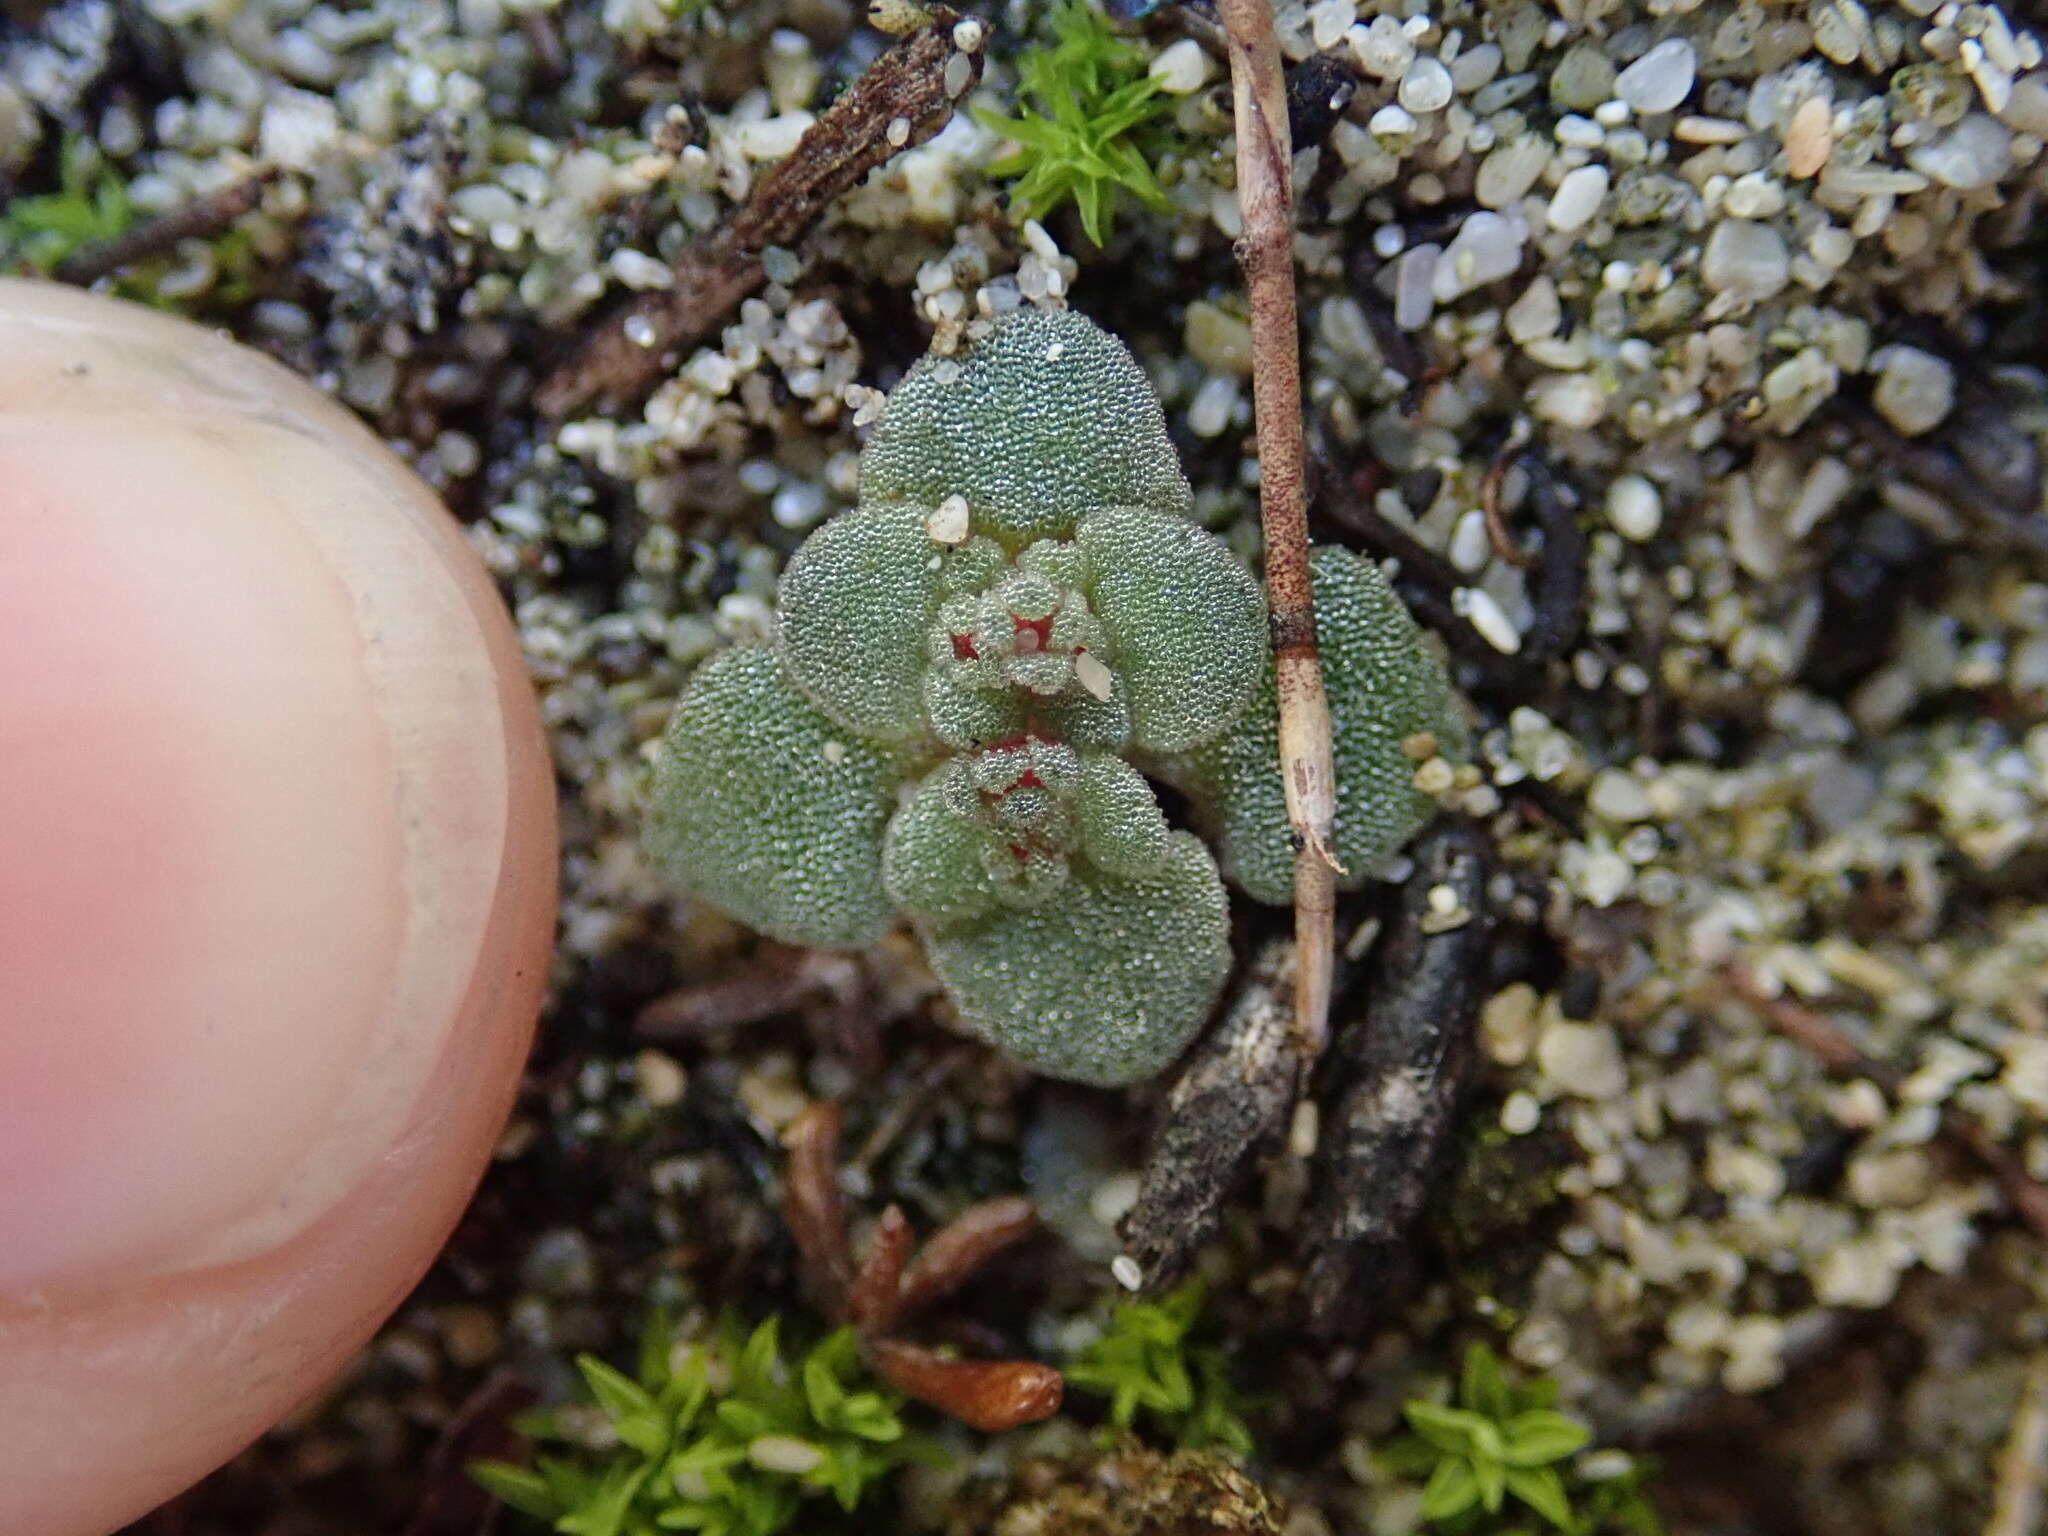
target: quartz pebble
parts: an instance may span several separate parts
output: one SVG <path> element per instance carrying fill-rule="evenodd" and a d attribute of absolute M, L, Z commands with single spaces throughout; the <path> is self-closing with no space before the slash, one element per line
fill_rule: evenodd
<path fill-rule="evenodd" d="M 1655 535 L 1661 525 L 1662 511 L 1661 497 L 1653 483 L 1640 474 L 1624 474 L 1610 483 L 1605 504 L 1608 522 L 1624 537 L 1637 542 L 1646 541 Z"/>
<path fill-rule="evenodd" d="M 1512 273 L 1521 264 L 1526 228 L 1521 219 L 1483 210 L 1470 214 L 1436 263 L 1432 275 L 1432 294 L 1437 303 L 1445 303 Z"/>
<path fill-rule="evenodd" d="M 1604 165 L 1586 165 L 1573 170 L 1562 178 L 1549 204 L 1547 220 L 1552 229 L 1566 232 L 1578 230 L 1598 212 L 1609 191 L 1610 173 Z"/>
<path fill-rule="evenodd" d="M 1816 175 L 1829 159 L 1833 148 L 1832 113 L 1829 102 L 1824 97 L 1810 97 L 1796 110 L 1787 126 L 1784 140 L 1788 171 L 1795 178 L 1804 179 Z"/>
<path fill-rule="evenodd" d="M 1531 410 L 1538 416 L 1562 426 L 1579 429 L 1589 428 L 1600 420 L 1605 410 L 1605 395 L 1598 380 L 1587 374 L 1551 374 L 1537 381 L 1530 389 Z"/>
<path fill-rule="evenodd" d="M 1943 185 L 1959 190 L 1975 190 L 1993 185 L 2013 167 L 2012 134 L 2002 123 L 1982 113 L 1971 113 L 1940 136 L 1913 146 L 1906 154 L 1907 164 L 1915 171 Z"/>
<path fill-rule="evenodd" d="M 1449 103 L 1454 92 L 1451 73 L 1438 58 L 1425 56 L 1415 60 L 1404 74 L 1398 92 L 1398 100 L 1403 108 L 1418 115 L 1439 110 Z"/>
<path fill-rule="evenodd" d="M 1612 1028 L 1603 1024 L 1578 1024 L 1561 1021 L 1550 1024 L 1538 1042 L 1536 1054 L 1538 1064 L 1546 1076 L 1566 1093 L 1590 1099 L 1606 1099 L 1619 1095 L 1627 1088 L 1627 1072 L 1617 1036 Z"/>
<path fill-rule="evenodd" d="M 1403 77 L 1416 55 L 1415 44 L 1396 19 L 1382 13 L 1368 26 L 1354 26 L 1348 33 L 1350 48 L 1360 67 L 1369 75 L 1382 80 L 1395 80 Z"/>
<path fill-rule="evenodd" d="M 1547 275 L 1539 275 L 1507 311 L 1504 320 L 1511 339 L 1520 345 L 1553 335 L 1562 320 L 1562 306 L 1553 280 Z"/>
<path fill-rule="evenodd" d="M 1192 94 L 1206 84 L 1213 71 L 1213 65 L 1209 55 L 1194 38 L 1182 38 L 1163 49 L 1153 60 L 1148 69 L 1148 75 L 1164 92 L 1174 95 Z"/>
<path fill-rule="evenodd" d="M 1790 256 L 1782 236 L 1770 225 L 1731 217 L 1717 224 L 1708 239 L 1702 256 L 1701 275 L 1709 289 L 1752 301 L 1766 300 L 1783 289 L 1790 278 Z"/>
<path fill-rule="evenodd" d="M 1873 361 L 1879 372 L 1872 399 L 1875 407 L 1898 432 L 1910 436 L 1926 433 L 1945 419 L 1954 405 L 1955 385 L 1953 369 L 1945 360 L 1915 347 L 1900 345 L 1884 348 Z"/>
<path fill-rule="evenodd" d="M 1443 248 L 1433 243 L 1413 246 L 1402 255 L 1396 268 L 1394 319 L 1401 329 L 1414 331 L 1426 324 L 1433 310 L 1433 280 Z"/>
<path fill-rule="evenodd" d="M 1539 135 L 1525 132 L 1518 134 L 1495 147 L 1481 163 L 1475 179 L 1474 196 L 1481 207 L 1498 210 L 1507 207 L 1527 194 L 1549 162 L 1554 151 L 1552 145 Z"/>
<path fill-rule="evenodd" d="M 1695 78 L 1695 56 L 1692 44 L 1685 39 L 1675 38 L 1658 43 L 1617 75 L 1614 82 L 1615 93 L 1637 113 L 1661 113 L 1673 110 L 1690 94 Z"/>

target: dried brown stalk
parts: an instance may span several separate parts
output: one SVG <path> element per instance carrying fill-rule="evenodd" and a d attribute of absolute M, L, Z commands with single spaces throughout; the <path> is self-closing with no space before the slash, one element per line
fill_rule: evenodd
<path fill-rule="evenodd" d="M 957 1359 L 894 1337 L 903 1315 L 950 1295 L 999 1255 L 1038 1229 L 1038 1215 L 1027 1200 L 1004 1196 L 974 1205 L 946 1225 L 912 1258 L 913 1234 L 900 1207 L 887 1207 L 858 1266 L 852 1255 L 836 1174 L 841 1117 L 836 1103 L 821 1101 L 809 1106 L 785 1135 L 791 1158 L 785 1184 L 785 1216 L 800 1253 L 810 1286 L 827 1316 L 853 1325 L 870 1366 L 898 1390 L 984 1432 L 999 1432 L 1048 1417 L 1060 1407 L 1064 1383 L 1057 1369 L 1030 1361 Z"/>
<path fill-rule="evenodd" d="M 854 1285 L 854 1268 L 837 1177 L 837 1152 L 842 1119 L 837 1104 L 822 1099 L 809 1106 L 788 1129 L 784 1138 L 790 1159 L 785 1184 L 784 1215 L 821 1309 L 835 1319 L 845 1317 Z"/>
<path fill-rule="evenodd" d="M 1254 394 L 1266 579 L 1276 662 L 1280 752 L 1287 810 L 1296 841 L 1294 881 L 1297 970 L 1294 1018 L 1306 1060 L 1314 1061 L 1327 1037 L 1333 974 L 1335 876 L 1341 871 L 1333 852 L 1335 788 L 1329 713 L 1320 670 L 1308 554 L 1298 327 L 1293 268 L 1292 159 L 1285 82 L 1269 0 L 1218 0 L 1232 76 L 1238 197 L 1244 231 L 1236 249 L 1246 277 L 1251 313 Z"/>
<path fill-rule="evenodd" d="M 1983 1536 L 2032 1536 L 2041 1529 L 2044 1479 L 2048 1479 L 2048 1350 L 2033 1355 L 2007 1439 L 1998 1460 L 1993 1511 Z"/>
<path fill-rule="evenodd" d="M 879 57 L 810 127 L 792 153 L 766 174 L 724 228 L 687 250 L 676 261 L 672 286 L 647 293 L 601 321 L 536 391 L 535 402 L 542 415 L 558 419 L 598 399 L 615 407 L 646 395 L 674 363 L 677 350 L 698 340 L 766 279 L 760 257 L 769 247 L 793 245 L 822 215 L 831 203 L 900 151 L 923 143 L 943 128 L 982 74 L 981 26 L 942 6 L 932 8 L 933 23 L 904 38 Z"/>
<path fill-rule="evenodd" d="M 1871 1057 L 1825 1015 L 1788 998 L 1770 995 L 1747 971 L 1737 965 L 1726 972 L 1731 990 L 1772 1025 L 1839 1075 L 1865 1078 L 1895 1096 L 1906 1075 L 1900 1069 Z M 2020 1158 L 1975 1120 L 1951 1106 L 1943 1115 L 1942 1130 L 1950 1139 L 1976 1157 L 1994 1177 L 2014 1214 L 2039 1241 L 2048 1242 L 2048 1188 L 2028 1172 Z"/>
<path fill-rule="evenodd" d="M 268 166 L 204 198 L 144 222 L 114 238 L 88 245 L 72 253 L 55 267 L 52 274 L 58 281 L 87 287 L 125 268 L 158 255 L 186 239 L 212 237 L 258 206 L 265 190 L 281 174 L 277 168 Z"/>

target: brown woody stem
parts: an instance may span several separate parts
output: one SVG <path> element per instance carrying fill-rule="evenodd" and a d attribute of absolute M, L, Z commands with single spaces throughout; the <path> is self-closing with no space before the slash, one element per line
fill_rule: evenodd
<path fill-rule="evenodd" d="M 859 183 L 870 170 L 938 133 L 979 80 L 983 62 L 978 29 L 956 35 L 957 13 L 940 5 L 932 9 L 933 23 L 890 47 L 815 121 L 790 155 L 766 174 L 725 227 L 682 252 L 670 287 L 646 293 L 601 321 L 536 391 L 535 402 L 542 415 L 557 420 L 595 400 L 619 407 L 646 395 L 674 364 L 679 349 L 694 343 L 766 280 L 760 256 L 770 246 L 789 246 L 802 237 L 836 199 Z"/>
<path fill-rule="evenodd" d="M 1341 871 L 1333 851 L 1335 788 L 1329 711 L 1319 666 L 1307 534 L 1298 328 L 1292 250 L 1291 146 L 1284 78 L 1269 0 L 1219 0 L 1232 77 L 1236 139 L 1237 190 L 1243 228 L 1237 251 L 1246 276 L 1251 313 L 1254 398 L 1267 588 L 1276 663 L 1280 756 L 1287 810 L 1296 841 L 1294 886 L 1297 956 L 1294 1021 L 1306 1061 L 1313 1063 L 1327 1037 L 1333 967 L 1335 876 Z"/>

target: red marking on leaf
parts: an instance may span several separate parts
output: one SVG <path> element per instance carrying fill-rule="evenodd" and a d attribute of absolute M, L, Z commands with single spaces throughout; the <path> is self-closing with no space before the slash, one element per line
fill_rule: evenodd
<path fill-rule="evenodd" d="M 1009 850 L 1018 861 L 1023 862 L 1029 860 L 1030 852 L 1027 847 L 1013 843 L 1008 845 Z"/>
<path fill-rule="evenodd" d="M 1017 644 L 1016 648 L 1022 654 L 1050 649 L 1050 636 L 1053 620 L 1051 615 L 1035 620 L 1028 620 L 1012 615 Z"/>
<path fill-rule="evenodd" d="M 978 651 L 971 637 L 963 634 L 955 634 L 951 636 L 954 656 L 956 660 L 969 660 L 978 659 Z"/>
<path fill-rule="evenodd" d="M 1034 769 L 1027 769 L 1015 782 L 1011 788 L 1042 788 L 1042 782 L 1036 773 Z"/>

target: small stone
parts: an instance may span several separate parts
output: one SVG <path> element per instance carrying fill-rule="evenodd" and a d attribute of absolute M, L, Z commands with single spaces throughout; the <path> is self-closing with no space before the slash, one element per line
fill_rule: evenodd
<path fill-rule="evenodd" d="M 1492 149 L 1481 163 L 1475 177 L 1474 196 L 1481 207 L 1496 210 L 1504 208 L 1526 195 L 1548 164 L 1554 151 L 1552 145 L 1539 135 L 1525 132 L 1517 135 Z"/>
<path fill-rule="evenodd" d="M 2037 70 L 2015 80 L 2011 95 L 1999 115 L 2002 122 L 2014 131 L 2040 137 L 2048 137 L 2048 70 Z"/>
<path fill-rule="evenodd" d="M 1405 109 L 1418 115 L 1436 111 L 1448 105 L 1453 95 L 1453 84 L 1450 71 L 1440 60 L 1432 56 L 1424 56 L 1415 60 L 1404 74 L 1398 92 L 1398 100 Z"/>
<path fill-rule="evenodd" d="M 1708 239 L 1702 258 L 1701 277 L 1710 289 L 1755 302 L 1766 300 L 1782 290 L 1790 278 L 1790 254 L 1781 235 L 1773 226 L 1740 219 L 1726 219 L 1717 224 Z"/>
<path fill-rule="evenodd" d="M 1661 496 L 1652 482 L 1640 474 L 1624 474 L 1609 484 L 1605 507 L 1609 522 L 1622 536 L 1636 542 L 1643 542 L 1654 536 L 1661 524 L 1662 508 Z"/>
<path fill-rule="evenodd" d="M 970 512 L 965 497 L 957 493 L 945 497 L 926 520 L 927 533 L 933 542 L 949 546 L 963 544 L 969 536 Z"/>
<path fill-rule="evenodd" d="M 1483 589 L 1460 587 L 1453 591 L 1453 610 L 1470 622 L 1474 630 L 1494 648 L 1504 654 L 1516 654 L 1521 648 L 1523 638 L 1494 598 Z"/>
<path fill-rule="evenodd" d="M 1369 75 L 1381 80 L 1395 80 L 1403 77 L 1416 55 L 1415 44 L 1395 18 L 1382 13 L 1368 26 L 1353 26 L 1347 35 L 1351 51 L 1362 69 Z"/>
<path fill-rule="evenodd" d="M 1609 1099 L 1624 1093 L 1629 1082 L 1618 1038 L 1610 1025 L 1559 1021 L 1549 1024 L 1538 1043 L 1535 1058 L 1545 1075 L 1567 1093 L 1590 1099 Z"/>
<path fill-rule="evenodd" d="M 1562 306 L 1554 283 L 1548 275 L 1539 275 L 1505 313 L 1504 322 L 1511 339 L 1520 346 L 1553 335 L 1562 321 Z"/>
<path fill-rule="evenodd" d="M 1483 210 L 1468 215 L 1450 244 L 1446 246 L 1432 273 L 1432 293 L 1437 303 L 1446 303 L 1514 272 L 1522 260 L 1526 230 L 1522 220 Z"/>
<path fill-rule="evenodd" d="M 1552 71 L 1549 81 L 1551 99 L 1560 106 L 1577 111 L 1590 111 L 1613 97 L 1616 78 L 1615 65 L 1602 48 L 1590 43 L 1580 43 L 1567 51 Z"/>
<path fill-rule="evenodd" d="M 673 1057 L 654 1049 L 644 1049 L 635 1057 L 635 1076 L 642 1098 L 650 1105 L 659 1108 L 671 1107 L 681 1101 L 687 1086 L 687 1075 L 684 1069 Z"/>
<path fill-rule="evenodd" d="M 1669 112 L 1684 101 L 1694 85 L 1696 63 L 1693 45 L 1683 38 L 1671 38 L 1655 45 L 1616 76 L 1614 86 L 1616 94 L 1636 112 L 1644 114 Z"/>
<path fill-rule="evenodd" d="M 1396 325 L 1403 330 L 1414 331 L 1427 324 L 1434 307 L 1433 280 L 1442 250 L 1439 245 L 1430 243 L 1412 247 L 1403 253 L 1396 268 L 1394 317 Z"/>
<path fill-rule="evenodd" d="M 1960 190 L 1976 190 L 1994 185 L 2013 167 L 2012 134 L 2002 123 L 1982 113 L 1971 113 L 1945 132 L 1908 150 L 1905 158 L 1911 169 L 1941 184 Z"/>
<path fill-rule="evenodd" d="M 1955 401 L 1954 371 L 1945 360 L 1912 346 L 1897 345 L 1882 349 L 1873 361 L 1879 372 L 1873 395 L 1874 408 L 1902 435 L 1918 436 L 1940 424 L 1948 415 Z"/>
<path fill-rule="evenodd" d="M 1320 51 L 1334 47 L 1356 21 L 1356 8 L 1354 0 L 1316 0 L 1307 10 L 1314 47 Z"/>
<path fill-rule="evenodd" d="M 1588 375 L 1574 374 L 1552 374 L 1538 380 L 1529 390 L 1530 406 L 1534 414 L 1563 426 L 1578 429 L 1591 428 L 1605 413 L 1606 395 L 1598 380 Z"/>
<path fill-rule="evenodd" d="M 1250 326 L 1246 320 L 1208 301 L 1195 301 L 1188 306 L 1184 324 L 1185 343 L 1190 354 L 1211 373 L 1246 376 L 1251 373 L 1252 351 Z"/>
<path fill-rule="evenodd" d="M 1631 823 L 1647 820 L 1652 814 L 1652 807 L 1647 792 L 1633 775 L 1619 769 L 1608 768 L 1600 771 L 1595 777 L 1589 792 L 1588 805 L 1596 814 L 1612 821 Z"/>
<path fill-rule="evenodd" d="M 1549 204 L 1546 219 L 1553 230 L 1567 232 L 1579 229 L 1598 212 L 1608 193 L 1611 174 L 1603 164 L 1577 167 L 1562 178 Z"/>
<path fill-rule="evenodd" d="M 1089 694 L 1101 701 L 1107 702 L 1113 693 L 1113 676 L 1108 666 L 1091 652 L 1081 651 L 1076 653 L 1074 660 L 1074 677 Z"/>
<path fill-rule="evenodd" d="M 1235 377 L 1212 375 L 1197 391 L 1188 411 L 1188 428 L 1198 437 L 1215 438 L 1227 430 L 1240 400 L 1238 384 Z"/>
<path fill-rule="evenodd" d="M 1524 1135 L 1536 1128 L 1541 1118 L 1541 1108 L 1536 1098 L 1525 1090 L 1515 1090 L 1503 1103 L 1499 1118 L 1500 1127 L 1510 1135 Z"/>
<path fill-rule="evenodd" d="M 1213 73 L 1213 64 L 1206 50 L 1193 38 L 1182 38 L 1162 50 L 1153 60 L 1148 69 L 1148 75 L 1164 92 L 1174 95 L 1188 95 L 1200 90 Z"/>

